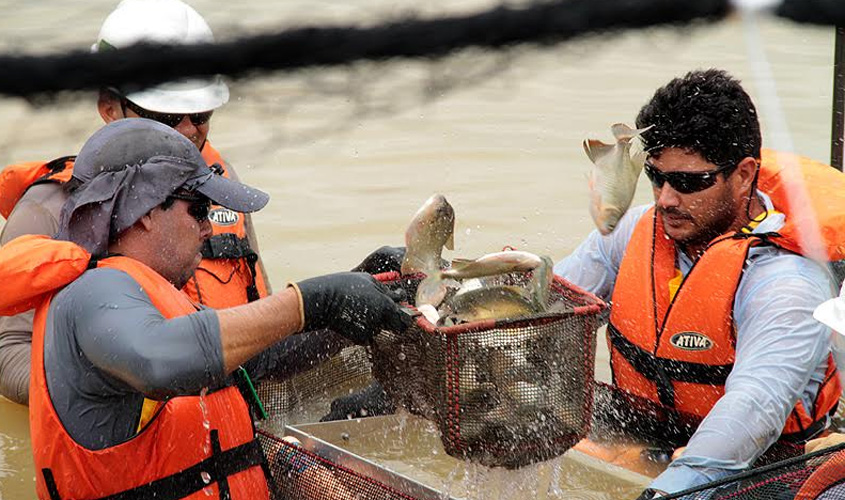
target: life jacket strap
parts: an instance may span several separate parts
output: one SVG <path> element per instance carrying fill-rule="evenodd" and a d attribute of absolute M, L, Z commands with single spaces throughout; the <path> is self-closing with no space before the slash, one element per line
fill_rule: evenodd
<path fill-rule="evenodd" d="M 218 482 L 219 499 L 230 500 L 231 496 L 228 485 L 228 477 L 258 465 L 267 473 L 266 462 L 260 443 L 257 439 L 222 452 L 220 445 L 217 430 L 211 430 L 212 455 L 200 462 L 179 472 L 121 492 L 98 499 L 99 500 L 146 500 L 152 498 L 159 500 L 179 500 Z M 61 500 L 51 469 L 43 469 L 42 472 L 51 500 Z"/>
<path fill-rule="evenodd" d="M 247 299 L 250 302 L 260 299 L 260 295 L 257 288 L 256 279 L 258 256 L 250 246 L 247 238 L 240 238 L 236 235 L 232 233 L 223 233 L 212 236 L 204 242 L 201 251 L 203 258 L 212 259 L 244 259 L 250 271 L 252 279 L 251 283 L 246 287 Z"/>
<path fill-rule="evenodd" d="M 661 404 L 670 407 L 675 407 L 673 382 L 682 382 L 712 385 L 724 385 L 734 364 L 722 365 L 711 365 L 661 358 L 637 346 L 624 337 L 611 322 L 607 330 L 611 344 L 628 362 L 634 369 L 647 379 L 656 384 L 658 394 Z"/>
<path fill-rule="evenodd" d="M 212 236 L 205 241 L 202 246 L 201 251 L 203 257 L 209 259 L 234 259 L 247 258 L 255 253 L 251 248 L 246 238 L 241 238 L 232 233 L 220 233 Z"/>
<path fill-rule="evenodd" d="M 48 172 L 44 175 L 33 182 L 30 187 L 39 184 L 51 182 L 62 182 L 53 178 L 54 175 L 63 171 L 67 168 L 68 162 L 75 163 L 76 156 L 74 155 L 56 158 L 45 164 L 45 166 Z"/>

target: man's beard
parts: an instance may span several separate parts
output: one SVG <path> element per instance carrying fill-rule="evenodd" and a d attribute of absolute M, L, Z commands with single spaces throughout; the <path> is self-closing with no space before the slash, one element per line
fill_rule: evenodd
<path fill-rule="evenodd" d="M 684 247 L 707 245 L 715 238 L 724 234 L 729 230 L 736 220 L 736 216 L 731 209 L 733 205 L 730 200 L 721 200 L 714 205 L 713 210 L 717 212 L 714 218 L 709 218 L 709 226 L 703 227 L 698 225 L 699 219 L 694 218 L 689 214 L 678 210 L 674 208 L 658 209 L 661 214 L 665 216 L 667 214 L 689 221 L 699 230 L 685 238 L 675 240 L 676 243 Z"/>

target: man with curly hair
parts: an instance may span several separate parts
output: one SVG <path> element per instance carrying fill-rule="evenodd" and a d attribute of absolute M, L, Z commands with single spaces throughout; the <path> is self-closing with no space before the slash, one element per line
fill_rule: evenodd
<path fill-rule="evenodd" d="M 761 152 L 761 133 L 755 106 L 738 81 L 719 69 L 693 71 L 659 89 L 636 117 L 636 128 L 652 127 L 641 136 L 647 156 L 644 170 L 653 187 L 654 203 L 629 210 L 613 233 L 605 237 L 595 231 L 569 256 L 556 265 L 556 273 L 612 303 L 608 334 L 614 390 L 628 401 L 644 401 L 659 409 L 657 425 L 651 427 L 677 449 L 667 470 L 656 478 L 641 498 L 651 498 L 697 486 L 746 469 L 770 449 L 802 449 L 797 446 L 825 429 L 842 391 L 831 355 L 829 330 L 812 319 L 814 307 L 835 295 L 835 287 L 825 267 L 796 252 L 798 236 L 788 230 L 792 211 L 774 202 L 775 196 L 765 190 L 763 180 L 778 161 L 778 155 Z M 797 159 L 802 168 L 809 160 Z"/>

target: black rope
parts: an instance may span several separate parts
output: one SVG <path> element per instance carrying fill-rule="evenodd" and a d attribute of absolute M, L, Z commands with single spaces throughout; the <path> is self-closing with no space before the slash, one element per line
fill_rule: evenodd
<path fill-rule="evenodd" d="M 339 65 L 364 60 L 382 60 L 399 57 L 438 57 L 463 48 L 478 47 L 500 48 L 520 43 L 550 44 L 588 33 L 653 26 L 663 24 L 718 20 L 729 13 L 729 0 L 559 0 L 551 2 L 539 2 L 523 8 L 499 7 L 473 15 L 447 17 L 429 20 L 411 19 L 370 27 L 320 27 L 302 28 L 215 44 L 172 46 L 139 45 L 120 50 L 92 54 L 84 51 L 42 56 L 0 56 L 0 94 L 34 97 L 66 90 L 92 90 L 105 86 L 124 87 L 128 85 L 147 86 L 182 77 L 221 74 L 236 78 L 262 71 L 287 70 L 315 66 Z"/>
<path fill-rule="evenodd" d="M 779 16 L 798 22 L 832 26 L 845 26 L 845 3 L 841 0 L 783 0 L 775 13 Z"/>
<path fill-rule="evenodd" d="M 435 58 L 469 47 L 501 48 L 521 43 L 551 44 L 590 33 L 722 19 L 730 12 L 729 0 L 557 0 L 548 2 L 538 2 L 522 8 L 500 6 L 477 14 L 425 20 L 411 19 L 369 27 L 308 27 L 238 39 L 226 43 L 173 46 L 138 45 L 124 49 L 93 54 L 83 50 L 43 56 L 12 55 L 0 56 L 0 95 L 39 98 L 63 91 L 94 90 L 104 86 L 142 87 L 184 77 L 220 74 L 241 78 L 263 72 L 345 64 L 358 61 L 397 58 Z M 845 0 L 783 0 L 776 10 L 777 15 L 799 22 L 845 26 Z"/>

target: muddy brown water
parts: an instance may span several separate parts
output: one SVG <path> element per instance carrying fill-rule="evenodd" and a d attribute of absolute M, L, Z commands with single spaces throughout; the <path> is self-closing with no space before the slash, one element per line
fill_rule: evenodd
<path fill-rule="evenodd" d="M 402 244 L 403 229 L 418 206 L 435 191 L 446 195 L 457 212 L 456 250 L 446 256 L 473 257 L 510 245 L 558 259 L 569 253 L 593 227 L 586 208 L 588 163 L 579 144 L 587 135 L 610 140 L 609 125 L 619 121 L 632 122 L 639 108 L 660 84 L 693 68 L 723 67 L 742 79 L 759 106 L 767 147 L 788 145 L 777 125 L 778 112 L 784 114 L 795 151 L 825 162 L 829 159 L 833 29 L 802 26 L 767 17 L 760 22 L 762 49 L 749 58 L 746 48 L 747 26 L 735 16 L 718 24 L 592 36 L 548 48 L 521 47 L 500 53 L 471 50 L 434 62 L 399 61 L 255 78 L 232 83 L 230 103 L 214 115 L 210 138 L 245 180 L 271 193 L 269 206 L 254 217 L 266 266 L 274 286 L 317 274 L 348 269 L 381 244 Z M 317 23 L 376 22 L 415 10 L 431 16 L 441 12 L 467 12 L 485 6 L 484 1 L 393 3 L 382 0 L 268 2 L 264 0 L 221 4 L 205 0 L 192 2 L 222 39 L 253 31 Z M 87 136 L 101 124 L 91 95 L 80 95 L 38 108 L 18 99 L 0 99 L 0 164 L 52 158 L 76 152 Z M 17 2 L 0 0 L 0 50 L 38 52 L 89 48 L 101 22 L 116 3 L 97 0 Z M 0 398 L 0 499 L 34 499 L 32 463 L 26 409 Z M 648 202 L 651 192 L 642 180 L 635 201 Z M 606 359 L 599 359 L 598 376 L 607 376 Z M 774 82 L 778 99 L 764 97 Z"/>

